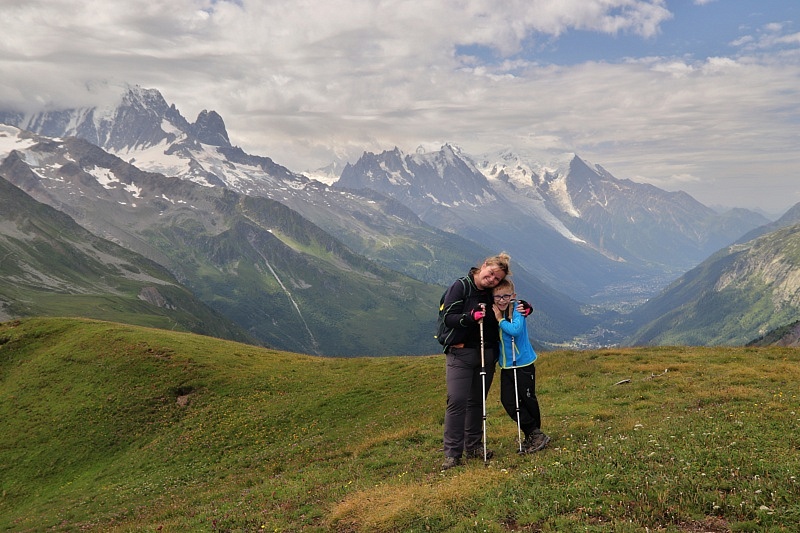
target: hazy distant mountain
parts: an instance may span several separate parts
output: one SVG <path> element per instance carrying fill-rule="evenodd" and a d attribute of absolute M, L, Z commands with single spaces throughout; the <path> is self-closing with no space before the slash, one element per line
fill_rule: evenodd
<path fill-rule="evenodd" d="M 793 206 L 782 215 L 781 217 L 774 221 L 758 227 L 754 229 L 738 239 L 736 243 L 743 243 L 775 230 L 800 222 L 800 203 Z"/>
<path fill-rule="evenodd" d="M 725 248 L 682 276 L 658 296 L 649 301 L 631 315 L 632 325 L 635 331 L 625 343 L 632 344 L 733 345 L 744 344 L 775 329 L 795 321 L 800 312 L 800 224 L 794 224 L 770 232 L 745 243 L 737 244 Z"/>
<path fill-rule="evenodd" d="M 337 186 L 375 190 L 406 205 L 425 221 L 435 226 L 484 243 L 492 243 L 511 252 L 526 268 L 554 287 L 582 300 L 602 299 L 612 291 L 638 293 L 684 271 L 749 230 L 768 221 L 762 216 L 744 209 L 719 214 L 683 193 L 669 193 L 653 186 L 617 179 L 599 166 L 592 167 L 573 154 L 551 167 L 528 161 L 507 151 L 485 156 L 477 163 L 455 146 L 445 145 L 440 151 L 406 154 L 396 148 L 379 154 L 365 153 L 357 163 L 345 166 Z"/>
<path fill-rule="evenodd" d="M 315 170 L 303 172 L 303 174 L 314 180 L 318 181 L 327 185 L 333 185 L 339 178 L 344 167 L 336 161 L 324 167 L 319 168 Z"/>

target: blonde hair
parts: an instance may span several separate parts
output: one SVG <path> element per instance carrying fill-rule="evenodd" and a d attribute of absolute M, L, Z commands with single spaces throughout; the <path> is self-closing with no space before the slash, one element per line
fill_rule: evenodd
<path fill-rule="evenodd" d="M 507 276 L 511 276 L 510 263 L 510 255 L 505 252 L 502 252 L 497 255 L 489 257 L 485 259 L 484 264 L 497 267 L 503 271 Z"/>
<path fill-rule="evenodd" d="M 515 292 L 515 289 L 513 281 L 507 277 L 502 280 L 494 287 L 493 291 L 495 292 L 501 289 L 507 288 L 509 290 L 513 293 Z"/>

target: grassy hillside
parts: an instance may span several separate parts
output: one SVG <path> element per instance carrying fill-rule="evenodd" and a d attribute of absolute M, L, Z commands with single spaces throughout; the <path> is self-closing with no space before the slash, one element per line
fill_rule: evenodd
<path fill-rule="evenodd" d="M 30 319 L 0 324 L 0 531 L 585 531 L 795 531 L 800 521 L 800 351 L 776 348 L 646 348 L 584 352 L 545 352 L 536 367 L 545 428 L 553 438 L 550 448 L 531 456 L 516 455 L 516 426 L 501 410 L 495 385 L 488 400 L 487 441 L 497 454 L 487 467 L 479 460 L 443 473 L 439 471 L 445 393 L 443 357 L 316 358 L 189 334 L 85 320 Z"/>

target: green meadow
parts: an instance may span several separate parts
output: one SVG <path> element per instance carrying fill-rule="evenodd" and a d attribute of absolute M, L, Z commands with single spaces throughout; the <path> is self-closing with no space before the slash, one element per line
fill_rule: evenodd
<path fill-rule="evenodd" d="M 543 429 L 553 438 L 548 448 L 533 455 L 517 455 L 517 427 L 499 405 L 499 379 L 487 399 L 487 439 L 496 456 L 486 466 L 480 459 L 441 473 L 441 436 L 445 403 L 444 356 L 325 358 L 276 351 L 197 335 L 90 320 L 39 318 L 0 323 L 0 531 L 413 532 L 554 532 L 573 531 L 656 532 L 799 531 L 800 523 L 800 353 L 797 349 L 668 347 L 542 352 L 537 363 L 537 390 L 543 413 Z"/>

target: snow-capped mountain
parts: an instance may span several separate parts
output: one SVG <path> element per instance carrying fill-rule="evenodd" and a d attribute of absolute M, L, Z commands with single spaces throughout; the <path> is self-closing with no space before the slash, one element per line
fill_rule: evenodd
<path fill-rule="evenodd" d="M 397 148 L 379 155 L 366 152 L 355 165 L 347 164 L 337 185 L 355 189 L 368 188 L 381 192 L 392 192 L 393 197 L 416 211 L 424 211 L 426 207 L 433 205 L 445 207 L 467 205 L 478 207 L 496 201 L 496 196 L 484 177 L 479 173 L 470 160 L 464 158 L 451 145 L 445 145 L 439 152 L 421 153 L 406 155 Z"/>
<path fill-rule="evenodd" d="M 422 224 L 410 210 L 369 190 L 359 195 L 336 189 L 327 193 L 336 209 L 320 204 L 317 210 L 334 223 L 351 227 L 351 235 L 360 235 L 362 248 L 383 259 L 378 262 L 402 265 L 414 273 L 413 279 L 381 267 L 344 247 L 341 243 L 285 205 L 263 197 L 243 195 L 228 189 L 144 171 L 77 137 L 49 138 L 0 124 L 0 179 L 8 180 L 40 202 L 53 206 L 99 237 L 115 242 L 162 265 L 210 306 L 268 345 L 310 353 L 353 355 L 357 354 L 420 353 L 436 349 L 431 336 L 440 288 L 418 281 L 427 277 L 463 274 L 465 257 L 471 254 L 489 255 L 478 244 Z M 590 324 L 578 305 L 523 271 L 518 271 L 519 286 L 545 308 L 530 322 L 537 323 L 537 341 L 560 342 L 582 332 Z M 361 318 L 367 310 L 370 318 L 368 327 Z M 437 268 L 427 268 L 425 262 L 434 262 Z M 327 189 L 318 183 L 320 194 Z"/>
<path fill-rule="evenodd" d="M 438 289 L 366 260 L 283 204 L 263 197 L 241 195 L 224 187 L 210 187 L 141 170 L 75 136 L 52 140 L 7 126 L 0 126 L 0 149 L 10 151 L 0 159 L 0 181 L 38 201 L 58 209 L 65 220 L 70 217 L 89 232 L 142 256 L 140 262 L 117 268 L 135 280 L 150 282 L 141 264 L 158 264 L 218 314 L 238 326 L 243 335 L 275 348 L 324 355 L 364 355 L 425 354 L 435 350 L 432 338 L 434 311 Z M 95 281 L 91 267 L 104 258 L 100 256 L 87 265 L 73 259 L 74 278 L 93 277 L 86 285 L 105 287 L 112 297 L 131 288 L 108 275 Z M 45 258 L 34 264 L 44 281 L 32 289 L 46 295 L 49 261 Z M 192 325 L 192 318 L 183 307 L 174 303 L 175 322 Z M 0 269 L 0 287 L 10 287 L 18 273 Z M 0 235 L 12 242 L 23 234 L 0 223 Z M 15 212 L 16 203 L 3 212 L 4 219 L 24 219 L 26 212 Z M 103 292 L 93 316 L 101 318 L 124 316 L 124 312 L 102 314 Z M 61 290 L 77 292 L 84 288 L 75 281 Z M 14 300 L 5 300 L 12 310 L 22 308 Z M 106 261 L 114 266 L 117 257 L 107 252 Z M 363 310 L 369 309 L 370 323 L 364 325 Z M 382 330 L 393 331 L 394 335 L 378 335 Z M 76 248 L 88 247 L 80 241 Z"/>
<path fill-rule="evenodd" d="M 519 197 L 536 216 L 566 238 L 578 242 L 586 242 L 572 233 L 553 212 L 562 212 L 579 218 L 580 214 L 575 208 L 566 187 L 565 170 L 576 156 L 568 153 L 560 159 L 545 164 L 534 161 L 527 161 L 507 148 L 494 154 L 486 155 L 475 166 L 490 182 L 496 188 L 505 189 L 508 196 Z"/>
<path fill-rule="evenodd" d="M 215 111 L 202 111 L 193 124 L 165 101 L 158 91 L 134 87 L 129 89 L 117 107 L 77 109 L 26 114 L 0 111 L 0 122 L 51 137 L 77 136 L 92 143 L 142 170 L 179 178 L 209 187 L 224 187 L 243 194 L 268 197 L 289 206 L 348 245 L 355 251 L 400 271 L 411 270 L 402 267 L 394 249 L 383 244 L 395 228 L 401 228 L 409 239 L 421 242 L 437 240 L 431 234 L 432 228 L 423 228 L 414 214 L 396 202 L 375 194 L 333 189 L 321 182 L 291 171 L 267 157 L 251 155 L 231 144 L 222 119 Z M 435 283 L 443 283 L 455 274 L 439 262 L 436 269 L 430 268 L 435 260 L 428 251 L 420 249 L 418 256 L 410 257 L 407 248 L 401 261 L 413 263 L 416 277 Z"/>
<path fill-rule="evenodd" d="M 338 188 L 289 170 L 267 157 L 250 155 L 231 144 L 222 120 L 215 112 L 202 111 L 193 124 L 183 118 L 174 106 L 168 105 L 158 91 L 135 87 L 129 89 L 117 107 L 51 111 L 27 115 L 0 112 L 0 121 L 52 137 L 76 136 L 85 139 L 143 170 L 176 177 L 206 186 L 223 186 L 240 193 L 267 197 L 284 203 L 350 246 L 353 250 L 392 268 L 432 283 L 445 284 L 464 270 L 464 261 L 478 261 L 480 257 L 461 257 L 458 270 L 454 270 L 455 255 L 467 250 L 478 251 L 474 244 L 432 254 L 430 249 L 439 239 L 403 204 L 371 191 Z M 462 189 L 468 194 L 467 188 L 454 174 L 452 184 L 442 192 Z M 436 164 L 446 170 L 463 159 L 454 156 Z M 481 183 L 487 181 L 471 168 L 463 168 L 462 177 L 476 176 Z M 414 242 L 415 246 L 403 246 L 402 242 Z M 386 246 L 387 242 L 400 243 L 396 246 Z M 487 250 L 496 249 L 493 243 Z"/>
<path fill-rule="evenodd" d="M 743 209 L 721 214 L 697 201 L 684 192 L 668 192 L 653 186 L 615 177 L 601 166 L 589 163 L 574 154 L 567 154 L 554 165 L 540 165 L 527 163 L 516 156 L 513 165 L 492 164 L 480 168 L 488 176 L 512 182 L 515 193 L 542 198 L 547 210 L 583 242 L 590 243 L 607 254 L 632 262 L 656 263 L 681 268 L 696 263 L 740 236 L 743 232 L 767 222 L 761 215 Z M 515 157 L 506 152 L 498 155 L 504 162 Z"/>
<path fill-rule="evenodd" d="M 682 193 L 668 193 L 651 186 L 618 179 L 574 155 L 554 164 L 541 164 L 508 151 L 473 158 L 452 144 L 435 151 L 418 150 L 408 155 L 397 148 L 380 154 L 365 153 L 358 162 L 346 166 L 333 187 L 330 169 L 320 172 L 320 182 L 281 166 L 268 157 L 251 155 L 231 144 L 222 118 L 214 111 L 202 111 L 192 124 L 156 91 L 134 87 L 127 92 L 116 107 L 67 110 L 26 115 L 0 112 L 0 121 L 52 137 L 76 136 L 83 138 L 143 170 L 176 177 L 210 187 L 222 186 L 243 194 L 268 197 L 289 206 L 361 254 L 408 274 L 428 276 L 424 280 L 444 284 L 454 273 L 438 264 L 433 254 L 418 245 L 413 259 L 395 246 L 386 246 L 386 233 L 401 230 L 418 244 L 432 238 L 420 228 L 420 219 L 433 227 L 462 236 L 492 251 L 509 251 L 517 264 L 556 289 L 580 300 L 629 299 L 631 295 L 649 294 L 740 235 L 766 221 L 763 217 L 744 211 L 735 216 L 719 215 Z M 463 261 L 477 261 L 479 257 L 464 257 Z"/>
<path fill-rule="evenodd" d="M 404 203 L 425 221 L 440 228 L 507 250 L 527 268 L 555 287 L 582 301 L 604 298 L 609 291 L 641 293 L 643 286 L 651 289 L 700 262 L 711 253 L 753 228 L 767 222 L 761 215 L 743 210 L 721 215 L 683 193 L 671 193 L 649 185 L 617 179 L 600 166 L 589 164 L 573 153 L 554 164 L 543 164 L 527 160 L 507 150 L 473 159 L 451 144 L 435 152 L 402 153 L 398 148 L 378 154 L 366 153 L 355 164 L 346 166 L 336 186 L 352 188 L 370 188 Z"/>
<path fill-rule="evenodd" d="M 187 121 L 173 105 L 169 105 L 158 90 L 131 87 L 122 97 L 118 105 L 100 108 L 85 108 L 24 114 L 0 111 L 0 122 L 50 137 L 78 137 L 94 144 L 130 163 L 135 164 L 141 169 L 189 180 L 206 186 L 226 186 L 240 192 L 247 192 L 250 188 L 265 189 L 290 183 L 304 184 L 310 180 L 301 175 L 290 172 L 267 157 L 250 156 L 230 143 L 223 119 L 214 111 L 202 110 L 193 124 Z"/>

